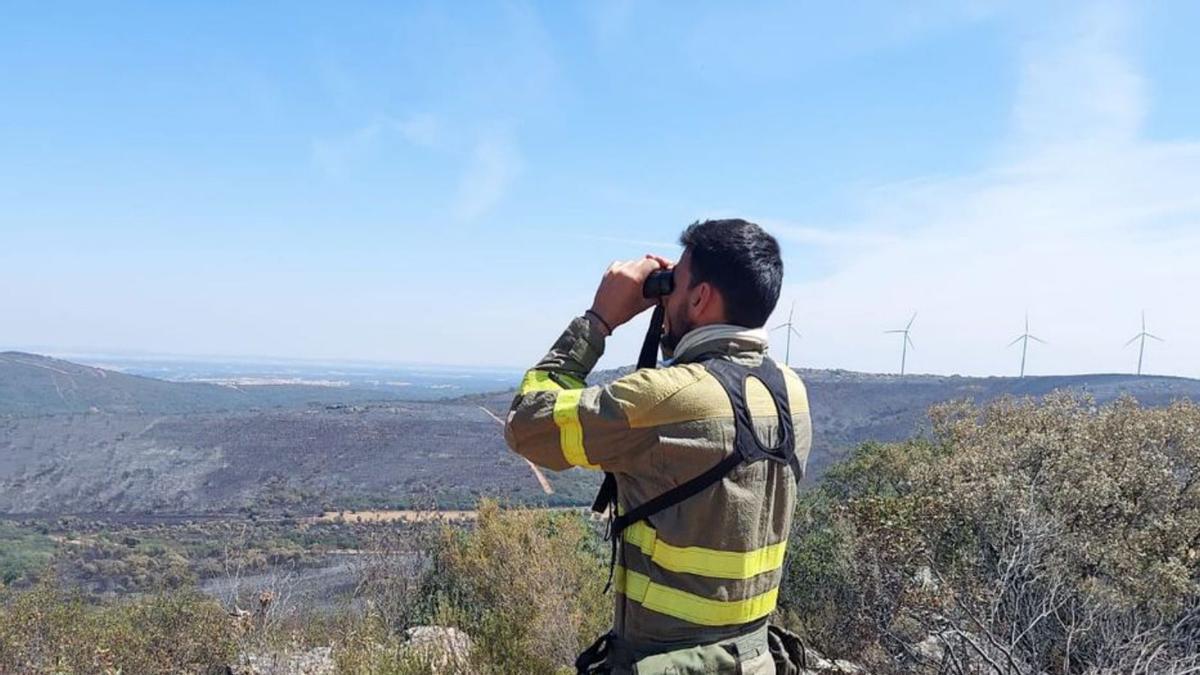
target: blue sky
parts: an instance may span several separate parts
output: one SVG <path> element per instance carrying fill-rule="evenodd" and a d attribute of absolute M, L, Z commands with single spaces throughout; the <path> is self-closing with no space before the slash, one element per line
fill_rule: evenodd
<path fill-rule="evenodd" d="M 797 365 L 884 371 L 897 367 L 899 346 L 881 332 L 919 310 L 911 368 L 930 373 L 1011 374 L 1020 355 L 1004 348 L 1029 310 L 1035 332 L 1051 343 L 1030 355 L 1030 373 L 1128 370 L 1137 356 L 1122 346 L 1146 308 L 1153 330 L 1167 338 L 1147 359 L 1151 371 L 1200 376 L 1200 321 L 1191 309 L 1200 287 L 1200 146 L 1200 50 L 1189 31 L 1200 19 L 1195 3 L 1010 4 L 1006 3 L 480 3 L 176 3 L 5 4 L 0 29 L 0 348 L 331 358 L 518 366 L 536 359 L 571 316 L 586 307 L 599 274 L 611 259 L 674 252 L 679 229 L 699 217 L 740 215 L 765 224 L 784 245 L 788 276 L 781 313 L 794 301 L 804 340 L 792 350 Z M 614 338 L 605 366 L 632 360 L 641 322 Z"/>

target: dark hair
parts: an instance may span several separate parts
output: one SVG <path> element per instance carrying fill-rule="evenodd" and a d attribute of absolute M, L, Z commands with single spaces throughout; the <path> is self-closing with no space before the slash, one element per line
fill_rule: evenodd
<path fill-rule="evenodd" d="M 783 268 L 778 241 L 758 225 L 741 219 L 721 219 L 693 223 L 680 235 L 680 243 L 691 252 L 691 285 L 707 281 L 718 290 L 724 300 L 727 322 L 751 328 L 759 328 L 765 324 L 777 304 L 782 282 Z"/>

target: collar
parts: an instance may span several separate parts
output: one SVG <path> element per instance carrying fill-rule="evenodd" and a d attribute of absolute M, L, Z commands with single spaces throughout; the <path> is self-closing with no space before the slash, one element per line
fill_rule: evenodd
<path fill-rule="evenodd" d="M 728 354 L 745 351 L 765 352 L 768 342 L 768 333 L 764 328 L 752 329 L 730 324 L 710 324 L 696 328 L 684 335 L 674 350 L 671 363 L 682 363 L 691 361 L 706 353 L 717 352 Z"/>

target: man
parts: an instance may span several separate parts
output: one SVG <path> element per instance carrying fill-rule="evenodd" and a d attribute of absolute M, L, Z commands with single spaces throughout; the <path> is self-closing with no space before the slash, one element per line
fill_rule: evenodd
<path fill-rule="evenodd" d="M 573 320 L 542 361 L 524 376 L 506 423 L 506 440 L 513 450 L 539 465 L 556 471 L 575 467 L 602 470 L 616 477 L 618 514 L 614 630 L 581 656 L 580 672 L 775 673 L 775 662 L 768 648 L 767 616 L 774 610 L 799 477 L 810 448 L 811 428 L 805 388 L 797 374 L 765 357 L 769 337 L 763 327 L 777 304 L 783 271 L 778 242 L 758 226 L 740 219 L 694 223 L 680 236 L 684 251 L 673 271 L 675 288 L 664 298 L 662 350 L 669 366 L 638 370 L 607 385 L 585 386 L 585 379 L 603 353 L 606 336 L 657 302 L 643 297 L 643 283 L 652 272 L 673 267 L 670 261 L 656 257 L 612 264 L 602 279 L 590 310 Z"/>

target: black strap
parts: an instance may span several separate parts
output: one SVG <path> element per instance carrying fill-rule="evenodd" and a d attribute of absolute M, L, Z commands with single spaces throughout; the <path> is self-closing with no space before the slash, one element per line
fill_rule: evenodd
<path fill-rule="evenodd" d="M 602 513 L 616 500 L 616 483 L 614 474 L 606 472 L 602 483 L 591 507 L 593 512 L 598 513 Z"/>
<path fill-rule="evenodd" d="M 765 358 L 758 367 L 744 366 L 725 359 L 714 358 L 705 362 L 705 367 L 719 382 L 729 398 L 735 418 L 734 451 L 704 473 L 641 504 L 625 514 L 617 516 L 618 488 L 615 475 L 607 472 L 592 506 L 593 512 L 602 513 L 608 509 L 609 521 L 605 538 L 610 541 L 612 547 L 606 592 L 612 587 L 620 537 L 629 526 L 697 495 L 721 480 L 740 464 L 766 460 L 790 464 L 797 483 L 802 477 L 802 468 L 795 454 L 793 422 L 783 373 L 773 361 Z M 779 426 L 778 442 L 774 447 L 766 448 L 755 433 L 745 393 L 746 382 L 752 376 L 762 382 L 773 399 L 778 416 Z M 663 320 L 663 306 L 660 302 L 653 313 L 637 364 L 638 369 L 656 367 Z"/>
<path fill-rule="evenodd" d="M 658 361 L 658 354 L 661 342 L 662 328 L 664 317 L 664 304 L 660 301 L 653 311 L 649 326 L 643 342 L 637 363 L 637 369 L 650 368 L 656 368 Z"/>
<path fill-rule="evenodd" d="M 657 496 L 643 503 L 626 513 L 616 517 L 611 524 L 611 534 L 615 540 L 629 526 L 696 495 L 722 479 L 744 460 L 737 452 L 733 452 L 711 468 L 700 475 Z"/>
<path fill-rule="evenodd" d="M 661 301 L 653 312 L 643 343 L 637 364 L 637 369 L 656 368 L 658 351 L 661 340 L 664 311 Z M 612 507 L 615 512 L 615 506 L 617 499 L 617 484 L 614 474 L 606 472 L 601 486 L 592 505 L 592 512 L 601 513 Z"/>
<path fill-rule="evenodd" d="M 721 384 L 730 399 L 735 419 L 735 449 L 747 463 L 752 463 L 763 459 L 781 463 L 786 462 L 793 470 L 794 479 L 798 482 L 802 477 L 802 467 L 795 453 L 795 437 L 786 382 L 783 371 L 773 362 L 765 358 L 760 365 L 752 368 L 739 365 L 730 361 L 714 359 L 706 362 L 706 368 Z M 778 439 L 776 445 L 770 448 L 764 446 L 755 432 L 748 404 L 745 397 L 746 383 L 751 378 L 758 379 L 766 388 L 773 400 L 778 415 Z"/>
<path fill-rule="evenodd" d="M 799 459 L 795 457 L 793 425 L 784 377 L 777 365 L 766 358 L 759 366 L 751 368 L 723 359 L 713 359 L 705 362 L 705 367 L 720 383 L 730 399 L 735 421 L 734 449 L 718 463 L 698 476 L 643 503 L 626 513 L 616 517 L 610 524 L 610 535 L 615 541 L 627 527 L 695 496 L 721 480 L 740 464 L 766 460 L 789 464 L 793 469 L 795 480 L 800 481 Z M 745 383 L 751 377 L 759 378 L 773 398 L 779 419 L 778 441 L 774 447 L 766 448 L 755 433 L 745 393 Z"/>
<path fill-rule="evenodd" d="M 609 522 L 605 536 L 611 543 L 609 574 L 604 591 L 606 594 L 613 584 L 617 554 L 617 543 L 619 539 L 619 531 L 614 532 L 618 499 L 618 488 L 615 476 L 612 472 L 605 472 L 605 476 L 592 506 L 593 513 L 603 513 L 607 510 L 609 514 Z M 637 369 L 656 368 L 658 363 L 658 352 L 661 341 L 664 316 L 664 304 L 659 302 L 652 314 L 637 363 Z"/>
<path fill-rule="evenodd" d="M 607 664 L 613 633 L 606 633 L 599 638 L 576 658 L 575 664 L 577 675 L 588 675 L 605 671 L 603 669 Z"/>

